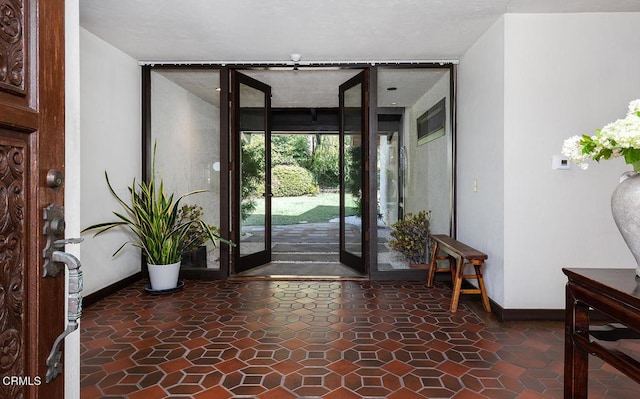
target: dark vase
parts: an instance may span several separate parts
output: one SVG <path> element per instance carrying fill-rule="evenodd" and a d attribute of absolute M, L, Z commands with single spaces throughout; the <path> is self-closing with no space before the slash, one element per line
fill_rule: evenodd
<path fill-rule="evenodd" d="M 182 253 L 181 265 L 182 267 L 207 268 L 207 255 L 206 246 L 200 246 L 195 250 Z"/>

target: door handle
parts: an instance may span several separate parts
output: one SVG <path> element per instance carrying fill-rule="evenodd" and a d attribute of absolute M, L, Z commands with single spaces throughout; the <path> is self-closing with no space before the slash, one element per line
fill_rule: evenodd
<path fill-rule="evenodd" d="M 68 310 L 67 317 L 67 327 L 56 339 L 46 362 L 47 369 L 45 379 L 48 384 L 62 372 L 62 365 L 61 360 L 62 352 L 60 347 L 66 337 L 78 328 L 80 318 L 82 311 L 82 298 L 81 293 L 83 286 L 82 274 L 80 261 L 73 255 L 64 251 L 66 244 L 78 244 L 84 240 L 80 238 L 63 239 L 65 230 L 64 207 L 52 204 L 43 209 L 44 229 L 43 233 L 46 237 L 46 243 L 43 252 L 43 278 L 55 277 L 66 268 L 68 269 L 68 291 L 67 306 Z"/>
<path fill-rule="evenodd" d="M 54 251 L 51 255 L 51 261 L 55 263 L 64 265 L 68 268 L 69 274 L 68 279 L 69 283 L 68 290 L 68 308 L 67 319 L 68 323 L 66 328 L 56 339 L 49 355 L 46 360 L 47 370 L 45 380 L 48 384 L 62 372 L 62 364 L 61 362 L 62 352 L 60 347 L 65 337 L 72 333 L 78 328 L 82 310 L 82 297 L 81 292 L 83 288 L 83 281 L 80 261 L 72 254 L 62 251 Z M 56 242 L 57 246 L 63 245 L 67 243 L 78 243 L 82 239 L 71 239 L 69 240 L 59 240 L 63 242 Z"/>

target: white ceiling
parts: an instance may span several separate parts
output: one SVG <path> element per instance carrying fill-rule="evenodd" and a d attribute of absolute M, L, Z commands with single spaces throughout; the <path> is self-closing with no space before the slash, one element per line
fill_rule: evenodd
<path fill-rule="evenodd" d="M 270 62 L 289 63 L 292 52 L 302 55 L 301 64 L 317 62 L 441 60 L 457 60 L 503 13 L 576 12 L 640 12 L 640 0 L 268 0 L 80 0 L 80 26 L 140 61 L 147 62 Z M 309 72 L 302 70 L 278 74 L 272 71 L 251 72 L 274 86 L 273 106 L 324 106 L 337 101 L 337 86 L 350 71 Z M 403 69 L 401 73 L 388 70 L 380 75 L 379 96 L 393 95 L 397 98 L 380 99 L 379 105 L 385 106 L 393 101 L 401 105 L 411 104 L 418 92 L 424 93 L 436 78 L 433 71 Z M 182 79 L 182 85 L 209 86 L 213 83 L 189 83 Z M 387 86 L 398 86 L 396 93 L 385 91 Z"/>
<path fill-rule="evenodd" d="M 80 25 L 138 60 L 159 61 L 165 60 L 250 61 L 289 61 L 291 52 L 302 54 L 302 61 L 321 61 L 445 59 L 458 59 L 504 12 L 601 12 L 640 11 L 640 0 L 268 0 L 80 0 Z"/>

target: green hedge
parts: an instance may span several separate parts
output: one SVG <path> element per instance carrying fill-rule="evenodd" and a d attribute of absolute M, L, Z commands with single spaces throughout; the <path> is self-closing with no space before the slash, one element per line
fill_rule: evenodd
<path fill-rule="evenodd" d="M 319 191 L 318 187 L 314 182 L 312 174 L 306 169 L 298 166 L 288 165 L 277 165 L 272 170 L 272 192 L 275 197 L 289 197 L 305 195 L 316 195 Z"/>

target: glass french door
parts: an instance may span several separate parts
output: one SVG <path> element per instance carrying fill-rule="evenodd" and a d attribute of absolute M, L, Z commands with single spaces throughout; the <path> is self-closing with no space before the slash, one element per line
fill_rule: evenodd
<path fill-rule="evenodd" d="M 271 87 L 232 69 L 231 73 L 232 97 L 232 122 L 233 158 L 232 166 L 234 186 L 233 195 L 234 210 L 232 214 L 233 235 L 236 246 L 234 253 L 235 273 L 242 272 L 271 261 L 271 156 L 271 137 L 270 124 L 271 102 Z"/>
<path fill-rule="evenodd" d="M 369 197 L 365 166 L 367 150 L 368 131 L 367 74 L 366 70 L 339 86 L 340 130 L 340 244 L 339 252 L 340 262 L 360 272 L 365 273 L 364 251 L 365 245 L 365 232 L 368 226 L 367 218 Z"/>

